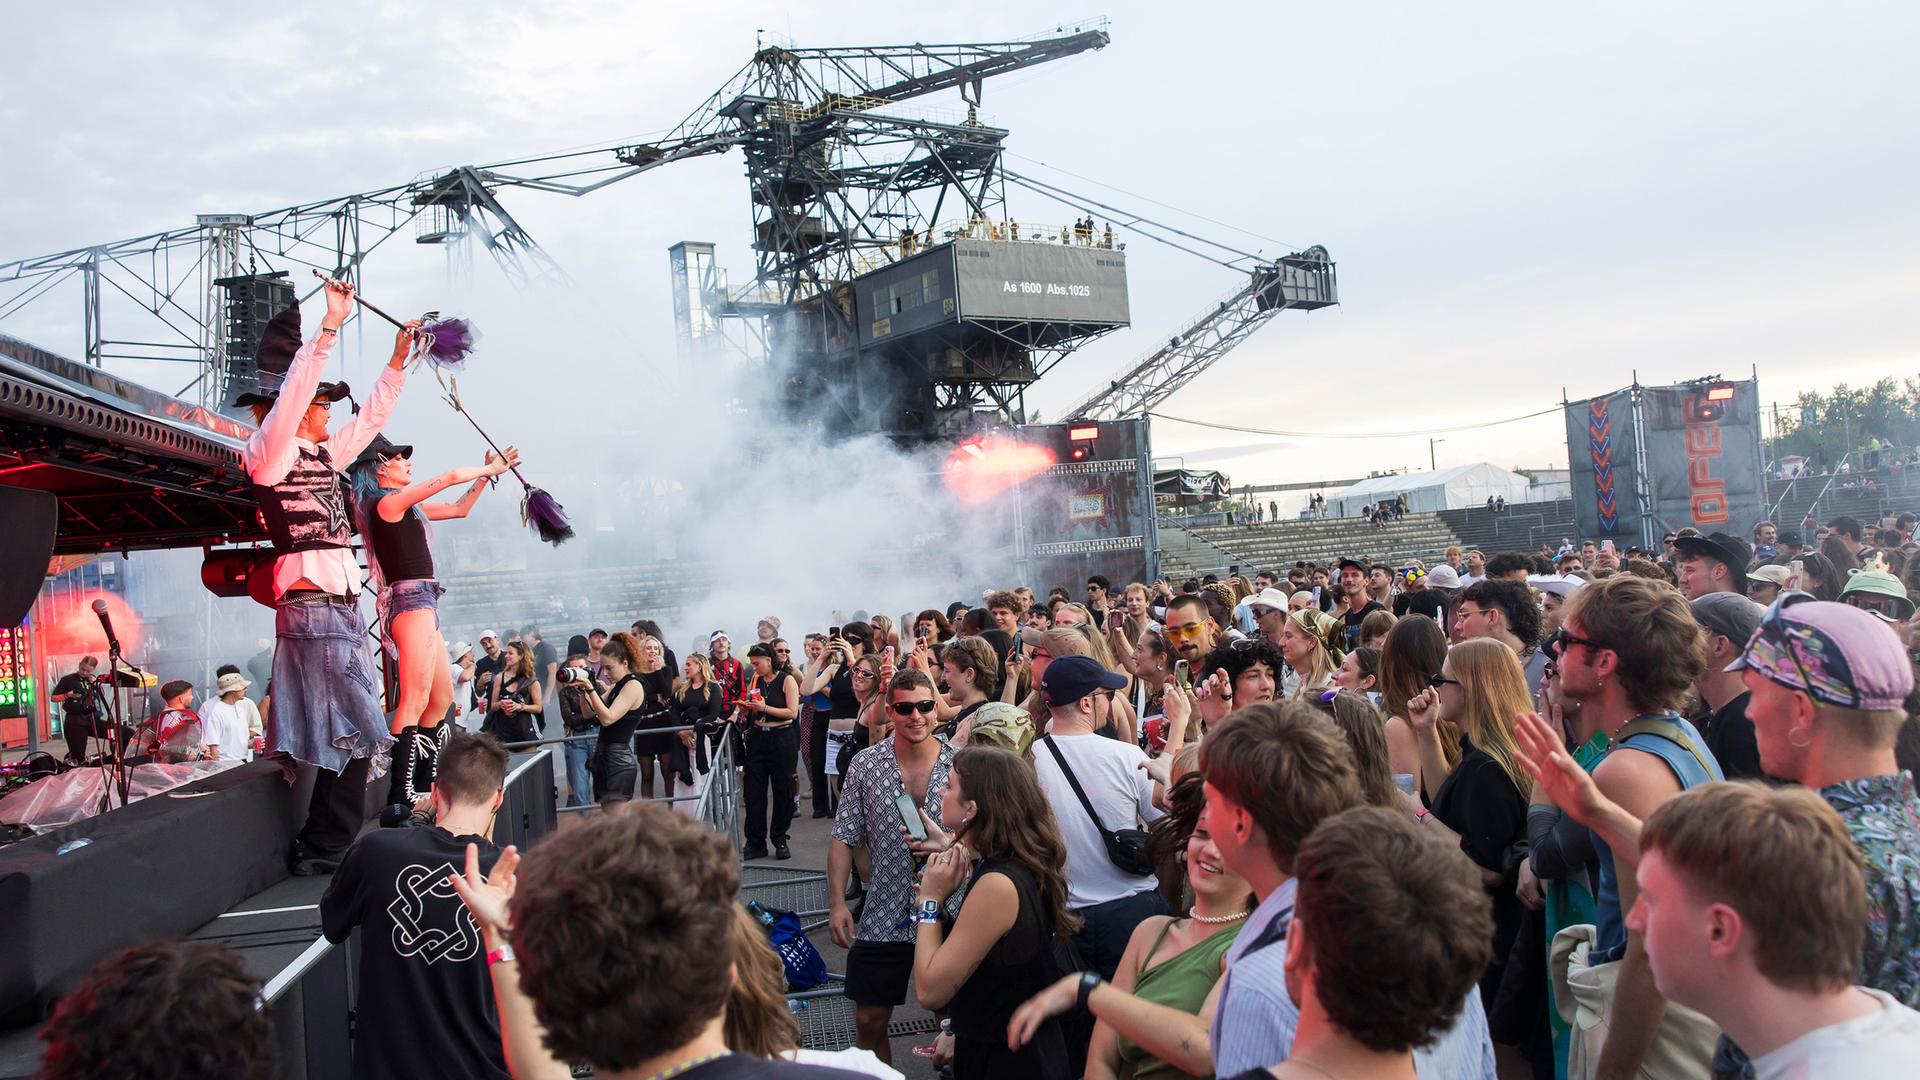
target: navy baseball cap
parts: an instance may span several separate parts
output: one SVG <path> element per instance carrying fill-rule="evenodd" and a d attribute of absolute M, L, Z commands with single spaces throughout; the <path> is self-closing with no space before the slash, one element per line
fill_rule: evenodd
<path fill-rule="evenodd" d="M 1040 689 L 1051 707 L 1059 707 L 1074 703 L 1097 689 L 1121 690 L 1128 684 L 1125 676 L 1108 670 L 1091 657 L 1074 655 L 1056 658 L 1049 663 L 1040 681 Z"/>

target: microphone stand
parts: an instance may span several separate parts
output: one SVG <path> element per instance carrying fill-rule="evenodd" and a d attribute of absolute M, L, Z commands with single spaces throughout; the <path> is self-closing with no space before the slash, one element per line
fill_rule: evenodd
<path fill-rule="evenodd" d="M 117 641 L 109 637 L 108 688 L 110 693 L 102 694 L 97 683 L 94 688 L 96 700 L 103 704 L 102 714 L 110 721 L 110 732 L 107 740 L 111 748 L 109 760 L 103 761 L 104 779 L 100 813 L 104 814 L 112 809 L 111 801 L 114 789 L 118 789 L 121 807 L 127 806 L 130 786 L 130 779 L 125 759 L 124 730 L 121 720 L 119 670 L 122 657 Z"/>

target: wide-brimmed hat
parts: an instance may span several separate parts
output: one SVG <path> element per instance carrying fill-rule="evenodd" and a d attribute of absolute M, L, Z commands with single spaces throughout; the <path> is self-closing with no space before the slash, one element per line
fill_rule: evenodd
<path fill-rule="evenodd" d="M 1886 597 L 1896 602 L 1890 605 L 1894 610 L 1891 616 L 1873 607 L 1865 608 L 1886 621 L 1897 622 L 1911 618 L 1916 607 L 1900 580 L 1889 572 L 1854 568 L 1840 594 L 1840 602 L 1851 603 L 1850 597 Z"/>
<path fill-rule="evenodd" d="M 1461 581 L 1457 571 L 1450 565 L 1441 563 L 1427 572 L 1425 579 L 1426 587 L 1430 589 L 1458 589 L 1461 585 Z"/>
<path fill-rule="evenodd" d="M 217 681 L 217 693 L 222 694 L 238 690 L 243 690 L 252 684 L 243 675 L 237 672 L 230 672 L 219 677 Z"/>
<path fill-rule="evenodd" d="M 465 641 L 458 641 L 449 646 L 449 661 L 457 662 L 464 656 L 472 652 L 475 646 Z"/>
<path fill-rule="evenodd" d="M 1745 593 L 1747 586 L 1746 567 L 1752 559 L 1752 551 L 1745 541 L 1738 537 L 1722 532 L 1715 532 L 1704 536 L 1680 536 L 1674 542 L 1675 551 L 1682 556 L 1703 557 L 1717 561 L 1728 567 L 1735 591 Z"/>
<path fill-rule="evenodd" d="M 1246 602 L 1249 608 L 1266 608 L 1281 612 L 1285 612 L 1289 606 L 1289 596 L 1277 588 L 1269 587 L 1249 598 Z"/>
<path fill-rule="evenodd" d="M 1527 579 L 1527 584 L 1538 591 L 1555 595 L 1564 600 L 1576 590 L 1586 584 L 1585 580 L 1577 577 L 1555 574 L 1557 575 L 1530 575 Z"/>
<path fill-rule="evenodd" d="M 312 400 L 332 403 L 351 398 L 350 386 L 344 381 L 339 382 L 323 382 L 317 386 Z M 270 406 L 276 402 L 281 393 L 278 389 L 262 389 L 241 394 L 234 402 L 235 406 L 265 405 Z"/>

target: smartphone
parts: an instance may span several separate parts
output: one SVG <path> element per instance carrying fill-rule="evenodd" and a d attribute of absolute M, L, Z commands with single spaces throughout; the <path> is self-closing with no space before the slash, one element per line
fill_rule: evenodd
<path fill-rule="evenodd" d="M 1791 571 L 1789 579 L 1784 588 L 1793 591 L 1798 591 L 1802 589 L 1801 583 L 1804 573 L 1805 560 L 1795 559 L 1790 562 Z"/>
<path fill-rule="evenodd" d="M 840 638 L 841 634 L 841 626 L 830 626 L 827 632 L 829 641 Z"/>
<path fill-rule="evenodd" d="M 926 841 L 927 834 L 921 818 L 919 805 L 910 794 L 903 793 L 895 799 L 896 809 L 902 824 L 907 830 L 912 839 L 916 841 Z"/>
<path fill-rule="evenodd" d="M 1230 576 L 1235 577 L 1239 577 L 1239 566 L 1235 564 L 1230 566 Z"/>
<path fill-rule="evenodd" d="M 1175 680 L 1178 687 L 1183 690 L 1191 690 L 1191 684 L 1190 669 L 1188 660 L 1183 659 L 1176 662 L 1175 669 Z"/>
<path fill-rule="evenodd" d="M 1600 546 L 1600 550 L 1610 555 L 1616 554 L 1616 545 L 1612 539 L 1604 539 Z"/>
<path fill-rule="evenodd" d="M 1121 628 L 1122 624 L 1123 613 L 1118 609 L 1110 609 L 1106 616 L 1106 628 L 1111 629 Z"/>

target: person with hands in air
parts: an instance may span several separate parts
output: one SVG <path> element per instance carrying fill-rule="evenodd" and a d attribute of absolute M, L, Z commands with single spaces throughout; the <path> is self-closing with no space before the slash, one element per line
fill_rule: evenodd
<path fill-rule="evenodd" d="M 930 856 L 915 892 L 912 967 L 917 1000 L 923 1008 L 947 1011 L 955 1040 L 953 1065 L 955 1080 L 1067 1080 L 1074 1075 L 1066 1034 L 1056 1019 L 1041 1020 L 1021 1045 L 1013 1046 L 1007 1034 L 1017 1006 L 1065 975 L 1058 947 L 1077 928 L 1077 920 L 1068 910 L 1063 851 L 1050 802 L 1035 780 L 1033 771 L 1018 756 L 997 747 L 970 747 L 955 756 L 941 795 L 943 821 L 953 822 L 956 842 Z M 949 931 L 945 905 L 964 883 L 966 893 Z"/>
<path fill-rule="evenodd" d="M 405 385 L 405 363 L 416 342 L 415 326 L 400 330 L 392 356 L 362 410 L 336 433 L 329 431 L 332 404 L 351 396 L 346 383 L 320 381 L 341 329 L 355 308 L 353 286 L 329 280 L 324 287 L 327 311 L 315 339 L 300 344 L 300 307 L 292 304 L 267 324 L 256 356 L 262 373 L 284 373 L 277 390 L 242 393 L 233 404 L 251 408 L 258 428 L 247 440 L 242 457 L 275 557 L 271 580 L 276 609 L 276 642 L 271 683 L 277 687 L 268 750 L 318 767 L 306 819 L 289 857 L 294 872 L 304 874 L 331 872 L 362 822 L 365 784 L 386 774 L 392 738 L 377 694 L 376 672 L 357 605 L 360 570 L 354 555 L 352 502 L 342 472 L 383 427 Z"/>
<path fill-rule="evenodd" d="M 389 729 L 395 740 L 388 794 L 381 824 L 391 827 L 402 823 L 430 787 L 438 754 L 453 728 L 442 724 L 453 702 L 452 670 L 443 660 L 446 649 L 437 608 L 445 589 L 436 581 L 426 522 L 465 518 L 490 482 L 519 464 L 518 450 L 510 445 L 498 456 L 489 450 L 483 465 L 456 468 L 415 484 L 411 468 L 412 446 L 392 444 L 384 435 L 375 435 L 348 469 L 359 530 L 365 539 L 369 568 L 379 591 L 376 608 L 383 616 L 383 641 L 396 661 L 399 689 Z M 432 497 L 457 484 L 472 486 L 455 502 L 428 502 Z"/>

